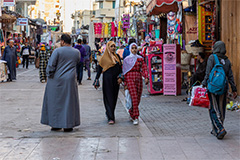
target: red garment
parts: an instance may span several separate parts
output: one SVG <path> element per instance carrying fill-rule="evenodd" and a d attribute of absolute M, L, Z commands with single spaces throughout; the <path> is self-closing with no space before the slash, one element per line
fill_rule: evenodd
<path fill-rule="evenodd" d="M 125 85 L 127 85 L 129 92 L 131 96 L 132 102 L 132 107 L 129 111 L 130 115 L 132 119 L 138 119 L 139 114 L 139 110 L 138 107 L 140 103 L 142 92 L 143 84 L 142 80 L 142 76 L 145 78 L 149 77 L 148 76 L 147 68 L 146 63 L 145 63 L 143 58 L 138 58 L 134 66 L 125 76 Z"/>

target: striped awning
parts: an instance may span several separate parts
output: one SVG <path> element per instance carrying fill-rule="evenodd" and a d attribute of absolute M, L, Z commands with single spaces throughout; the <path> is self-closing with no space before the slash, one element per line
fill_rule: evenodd
<path fill-rule="evenodd" d="M 173 12 L 177 12 L 178 10 L 178 6 L 177 2 L 181 2 L 184 0 L 152 0 L 147 6 L 146 13 L 147 11 L 147 15 L 151 16 L 152 15 L 157 15 L 161 13 L 167 13 L 171 11 Z"/>

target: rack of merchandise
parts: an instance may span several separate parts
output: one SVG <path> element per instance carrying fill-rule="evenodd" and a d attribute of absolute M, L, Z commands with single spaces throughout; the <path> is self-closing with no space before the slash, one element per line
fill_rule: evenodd
<path fill-rule="evenodd" d="M 160 51 L 158 54 L 150 54 L 147 56 L 147 60 L 149 76 L 150 83 L 148 85 L 148 92 L 151 94 L 159 94 L 163 93 L 163 55 Z"/>

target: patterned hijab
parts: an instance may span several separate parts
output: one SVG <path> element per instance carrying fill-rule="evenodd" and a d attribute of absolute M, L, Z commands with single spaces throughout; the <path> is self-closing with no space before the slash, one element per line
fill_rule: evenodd
<path fill-rule="evenodd" d="M 142 57 L 136 54 L 133 54 L 131 51 L 132 47 L 135 46 L 137 47 L 137 44 L 136 43 L 132 43 L 129 48 L 130 54 L 130 55 L 125 58 L 123 64 L 123 75 L 124 75 L 130 71 L 134 66 L 138 58 L 142 58 Z"/>
<path fill-rule="evenodd" d="M 106 46 L 106 49 L 99 63 L 102 68 L 103 68 L 103 72 L 104 72 L 115 65 L 117 62 L 120 63 L 121 63 L 116 53 L 111 53 L 110 50 L 110 46 L 114 45 L 116 44 L 112 41 L 109 41 Z"/>

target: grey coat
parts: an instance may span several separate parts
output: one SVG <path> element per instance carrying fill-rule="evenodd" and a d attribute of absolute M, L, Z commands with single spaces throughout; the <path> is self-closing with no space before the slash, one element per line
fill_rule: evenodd
<path fill-rule="evenodd" d="M 227 79 L 231 86 L 233 92 L 236 92 L 237 90 L 234 80 L 233 73 L 231 67 L 231 63 L 229 59 L 225 56 L 222 60 L 222 58 L 219 58 L 219 61 L 223 66 Z M 203 86 L 207 86 L 207 82 L 209 78 L 210 73 L 213 68 L 215 64 L 214 55 L 210 55 L 208 59 L 206 71 L 205 77 L 202 83 Z M 228 88 L 228 83 L 226 86 L 226 92 Z"/>
<path fill-rule="evenodd" d="M 80 52 L 72 47 L 62 47 L 54 50 L 52 56 L 50 57 L 46 71 L 48 78 L 47 84 L 46 86 L 43 104 L 42 110 L 42 114 L 41 123 L 50 126 L 54 128 L 72 128 L 76 126 L 80 125 L 80 115 L 79 102 L 78 89 L 76 77 L 76 68 L 77 64 L 80 60 Z"/>

